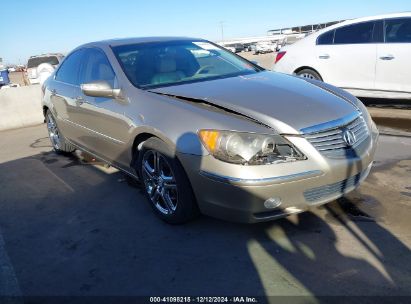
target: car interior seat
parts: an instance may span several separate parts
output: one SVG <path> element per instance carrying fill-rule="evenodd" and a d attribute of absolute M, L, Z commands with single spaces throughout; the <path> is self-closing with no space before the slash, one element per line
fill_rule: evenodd
<path fill-rule="evenodd" d="M 187 78 L 192 76 L 199 70 L 200 66 L 198 62 L 192 53 L 188 50 L 184 48 L 180 47 L 179 47 L 175 49 L 175 56 L 177 67 L 178 70 L 183 72 Z"/>
<path fill-rule="evenodd" d="M 152 77 L 151 82 L 153 85 L 172 82 L 178 81 L 184 78 L 185 74 L 181 71 L 177 70 L 177 66 L 176 59 L 172 57 L 160 57 L 156 62 L 156 74 Z"/>

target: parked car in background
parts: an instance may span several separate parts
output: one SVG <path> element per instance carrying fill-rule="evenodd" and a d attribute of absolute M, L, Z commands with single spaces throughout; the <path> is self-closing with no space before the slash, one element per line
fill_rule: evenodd
<path fill-rule="evenodd" d="M 256 45 L 254 42 L 253 44 L 249 44 L 248 47 L 248 51 L 250 52 L 254 52 L 255 54 Z"/>
<path fill-rule="evenodd" d="M 235 49 L 235 53 L 238 53 L 244 51 L 245 48 L 243 44 L 239 43 L 235 44 L 233 46 Z"/>
<path fill-rule="evenodd" d="M 411 99 L 411 12 L 361 18 L 347 21 L 334 25 L 308 36 L 292 45 L 285 46 L 277 55 L 273 69 L 279 72 L 298 75 L 302 77 L 324 81 L 344 89 L 357 96 L 364 97 L 395 98 Z"/>
<path fill-rule="evenodd" d="M 194 218 L 199 212 L 220 218 L 244 222 L 268 221 L 306 210 L 310 207 L 325 204 L 355 189 L 367 176 L 371 169 L 379 131 L 361 102 L 347 92 L 323 83 L 268 71 L 206 40 L 174 37 L 158 37 L 108 40 L 83 45 L 71 52 L 43 86 L 43 108 L 52 145 L 56 152 L 72 152 L 77 148 L 91 154 L 141 181 L 147 199 L 156 214 L 167 223 L 182 223 Z"/>
<path fill-rule="evenodd" d="M 256 44 L 255 49 L 255 54 L 261 54 L 275 52 L 277 49 L 277 43 L 273 42 L 260 42 Z"/>
<path fill-rule="evenodd" d="M 60 63 L 64 57 L 64 55 L 59 53 L 50 54 L 44 54 L 30 57 L 27 64 L 27 77 L 31 85 L 32 84 L 36 84 L 40 83 L 41 76 L 40 78 L 41 70 L 40 72 L 38 68 L 41 64 L 43 69 L 50 70 L 54 70 Z"/>
<path fill-rule="evenodd" d="M 251 51 L 251 47 L 252 43 L 244 43 L 243 45 L 245 53 L 246 52 L 247 52 Z"/>
<path fill-rule="evenodd" d="M 9 76 L 9 71 L 6 69 L 0 69 L 0 89 L 3 86 L 5 86 L 9 84 L 10 83 Z"/>
<path fill-rule="evenodd" d="M 236 53 L 236 51 L 235 47 L 229 46 L 227 46 L 223 47 L 233 53 Z"/>
<path fill-rule="evenodd" d="M 16 72 L 25 72 L 26 70 L 26 66 L 24 65 L 17 65 L 16 68 Z"/>
<path fill-rule="evenodd" d="M 238 53 L 244 51 L 244 49 L 245 49 L 243 44 L 239 44 L 239 43 L 237 44 L 233 44 L 225 45 L 224 47 L 234 53 Z"/>

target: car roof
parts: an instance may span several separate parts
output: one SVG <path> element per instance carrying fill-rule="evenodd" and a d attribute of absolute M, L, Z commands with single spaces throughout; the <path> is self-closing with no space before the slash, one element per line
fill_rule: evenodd
<path fill-rule="evenodd" d="M 325 28 L 315 33 L 316 34 L 318 34 L 314 36 L 317 36 L 329 30 L 331 30 L 343 26 L 358 23 L 375 20 L 387 19 L 392 18 L 411 17 L 411 12 L 401 12 L 399 13 L 394 13 L 378 15 L 364 17 L 352 19 L 347 20 L 333 25 Z"/>
<path fill-rule="evenodd" d="M 205 40 L 200 38 L 182 37 L 165 37 L 163 36 L 159 37 L 142 37 L 122 38 L 105 40 L 87 43 L 79 47 L 102 46 L 119 46 L 124 45 L 144 43 L 156 42 L 160 42 L 183 41 L 203 41 Z"/>
<path fill-rule="evenodd" d="M 398 13 L 394 13 L 378 15 L 364 17 L 353 19 L 347 20 L 343 22 L 342 23 L 342 24 L 347 23 L 353 23 L 365 21 L 375 20 L 391 18 L 405 17 L 409 17 L 411 16 L 411 12 L 402 12 Z"/>

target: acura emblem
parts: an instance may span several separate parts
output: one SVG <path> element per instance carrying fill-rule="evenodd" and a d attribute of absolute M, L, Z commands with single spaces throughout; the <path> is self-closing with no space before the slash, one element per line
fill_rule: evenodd
<path fill-rule="evenodd" d="M 344 130 L 342 135 L 343 139 L 346 144 L 346 145 L 350 147 L 354 145 L 356 141 L 357 140 L 355 134 L 351 131 L 352 130 L 346 129 Z"/>

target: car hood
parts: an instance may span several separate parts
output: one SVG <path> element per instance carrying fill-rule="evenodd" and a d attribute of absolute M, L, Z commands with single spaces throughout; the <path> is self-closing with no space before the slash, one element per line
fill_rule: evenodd
<path fill-rule="evenodd" d="M 280 133 L 299 134 L 301 129 L 338 119 L 351 114 L 357 110 L 356 106 L 346 98 L 330 90 L 329 86 L 326 88 L 300 78 L 275 72 L 264 71 L 259 73 L 243 76 L 165 87 L 149 90 L 152 92 L 172 96 L 178 98 L 198 100 L 229 110 L 256 120 L 276 130 Z"/>

